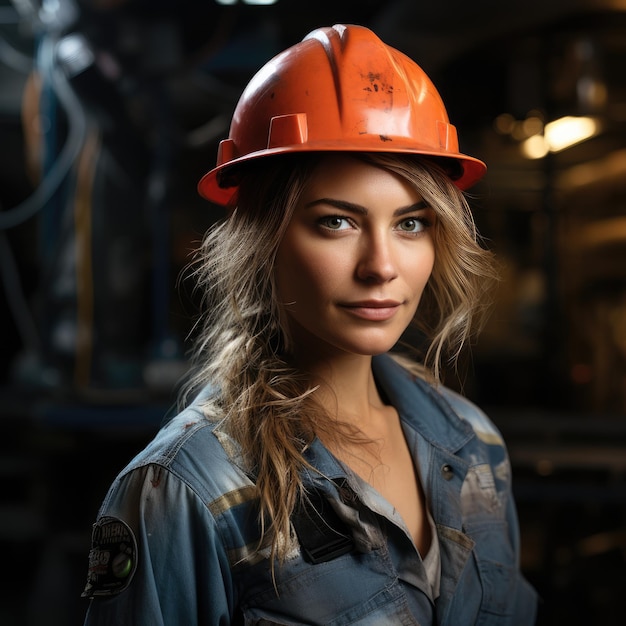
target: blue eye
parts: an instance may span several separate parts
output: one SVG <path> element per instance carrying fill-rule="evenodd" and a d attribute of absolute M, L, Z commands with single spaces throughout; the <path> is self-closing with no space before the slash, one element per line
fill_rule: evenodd
<path fill-rule="evenodd" d="M 427 224 L 424 223 L 424 220 L 416 218 L 407 218 L 399 223 L 399 229 L 404 232 L 411 233 L 417 233 L 422 231 L 426 228 Z"/>
<path fill-rule="evenodd" d="M 343 217 L 337 216 L 328 216 L 320 219 L 320 224 L 325 227 L 332 230 L 342 230 L 349 227 L 349 223 L 347 219 Z"/>

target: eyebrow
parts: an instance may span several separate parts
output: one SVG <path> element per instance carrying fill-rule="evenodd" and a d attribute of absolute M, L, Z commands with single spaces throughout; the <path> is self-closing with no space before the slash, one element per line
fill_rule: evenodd
<path fill-rule="evenodd" d="M 364 215 L 368 215 L 368 209 L 365 207 L 357 204 L 342 200 L 329 198 L 321 198 L 308 202 L 305 206 L 306 209 L 319 204 L 326 204 L 350 212 L 357 214 Z M 400 216 L 427 208 L 429 205 L 424 199 L 414 204 L 396 209 L 393 214 L 394 218 Z"/>

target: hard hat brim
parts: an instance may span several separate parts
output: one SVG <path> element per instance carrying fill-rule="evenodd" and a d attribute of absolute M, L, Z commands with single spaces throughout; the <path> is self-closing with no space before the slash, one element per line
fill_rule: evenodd
<path fill-rule="evenodd" d="M 211 202 L 221 206 L 232 206 L 236 201 L 238 186 L 234 184 L 224 185 L 220 180 L 225 171 L 257 160 L 279 155 L 310 152 L 325 153 L 349 152 L 356 153 L 371 152 L 405 154 L 431 158 L 441 161 L 449 160 L 460 165 L 461 175 L 451 180 L 460 190 L 467 190 L 483 178 L 487 170 L 486 164 L 481 160 L 462 153 L 448 153 L 444 154 L 430 150 L 422 150 L 411 147 L 398 145 L 390 141 L 371 149 L 364 149 L 363 144 L 352 146 L 344 142 L 340 144 L 329 142 L 308 143 L 304 145 L 283 146 L 272 149 L 265 149 L 250 153 L 213 168 L 200 179 L 197 188 L 200 195 Z"/>

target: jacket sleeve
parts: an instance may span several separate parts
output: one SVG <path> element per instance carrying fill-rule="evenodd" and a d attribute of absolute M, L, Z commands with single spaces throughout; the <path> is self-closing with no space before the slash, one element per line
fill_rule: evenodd
<path fill-rule="evenodd" d="M 157 465 L 147 465 L 135 469 L 124 475 L 114 483 L 94 525 L 89 563 L 88 582 L 83 595 L 91 599 L 84 624 L 88 626 L 118 626 L 225 625 L 230 624 L 235 602 L 233 586 L 228 559 L 214 519 L 204 502 L 183 480 L 169 470 Z"/>
<path fill-rule="evenodd" d="M 517 510 L 509 479 L 509 490 L 506 515 L 512 544 L 514 549 L 518 574 L 517 575 L 516 593 L 514 601 L 513 624 L 523 626 L 534 626 L 537 619 L 538 594 L 526 579 L 521 572 L 520 565 L 520 531 Z"/>

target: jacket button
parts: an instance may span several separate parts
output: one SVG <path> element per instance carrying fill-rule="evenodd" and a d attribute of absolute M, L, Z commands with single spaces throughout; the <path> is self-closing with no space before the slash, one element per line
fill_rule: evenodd
<path fill-rule="evenodd" d="M 454 475 L 454 472 L 452 466 L 448 464 L 444 464 L 441 468 L 441 473 L 444 479 L 448 481 L 452 479 Z"/>

